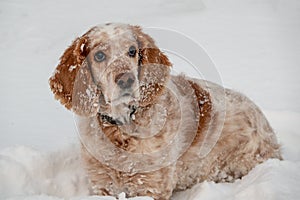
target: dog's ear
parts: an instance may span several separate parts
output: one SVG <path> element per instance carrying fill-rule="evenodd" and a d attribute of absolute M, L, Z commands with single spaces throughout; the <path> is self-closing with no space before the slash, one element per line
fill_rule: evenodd
<path fill-rule="evenodd" d="M 52 91 L 54 94 L 56 99 L 68 109 L 73 110 L 76 114 L 85 115 L 89 115 L 97 109 L 95 106 L 99 98 L 99 92 L 96 87 L 92 80 L 91 76 L 86 59 L 90 51 L 88 36 L 88 32 L 82 36 L 76 39 L 75 40 L 70 47 L 67 48 L 61 57 L 60 62 L 56 68 L 53 76 L 49 79 L 49 83 Z"/>
<path fill-rule="evenodd" d="M 170 69 L 172 65 L 166 55 L 162 52 L 160 50 L 155 44 L 154 40 L 148 35 L 142 32 L 141 28 L 138 26 L 131 26 L 135 37 L 138 42 L 139 46 L 139 76 L 141 96 L 142 97 L 140 102 L 141 106 L 151 104 L 162 93 L 166 84 L 169 79 L 170 73 Z"/>

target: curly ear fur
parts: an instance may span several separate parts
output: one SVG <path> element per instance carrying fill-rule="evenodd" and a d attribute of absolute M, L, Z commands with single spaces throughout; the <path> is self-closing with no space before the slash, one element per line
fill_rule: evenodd
<path fill-rule="evenodd" d="M 49 79 L 49 83 L 52 91 L 55 95 L 55 98 L 61 102 L 67 109 L 72 109 L 72 102 L 73 88 L 76 75 L 83 61 L 88 53 L 86 49 L 87 42 L 87 38 L 83 37 L 75 39 L 71 46 L 67 48 L 61 57 L 60 62 L 56 68 L 54 75 Z"/>
<path fill-rule="evenodd" d="M 169 78 L 171 63 L 168 59 L 166 55 L 160 51 L 160 50 L 155 44 L 154 40 L 148 35 L 142 32 L 141 28 L 138 26 L 131 26 L 135 37 L 139 44 L 139 54 L 140 58 L 139 63 L 140 67 L 139 72 L 139 78 L 141 86 L 140 88 L 141 94 L 140 106 L 145 106 L 150 104 L 154 102 L 158 96 L 162 93 L 165 85 Z"/>
<path fill-rule="evenodd" d="M 86 114 L 94 113 L 97 108 L 96 104 L 99 96 L 99 92 L 93 82 L 85 60 L 90 51 L 89 40 L 88 35 L 93 29 L 92 29 L 80 37 L 75 39 L 70 47 L 67 48 L 61 57 L 60 62 L 56 68 L 54 75 L 49 79 L 49 83 L 52 91 L 55 94 L 55 98 L 68 109 L 73 110 L 77 114 L 83 115 Z"/>

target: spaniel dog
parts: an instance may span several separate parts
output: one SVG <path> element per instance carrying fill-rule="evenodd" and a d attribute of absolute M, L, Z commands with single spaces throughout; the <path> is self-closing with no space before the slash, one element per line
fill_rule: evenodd
<path fill-rule="evenodd" d="M 208 81 L 189 78 L 184 75 L 170 75 L 172 65 L 167 57 L 156 45 L 153 39 L 142 31 L 140 27 L 122 24 L 107 24 L 94 27 L 77 39 L 65 50 L 55 71 L 49 82 L 56 99 L 68 109 L 73 111 L 77 116 L 82 149 L 82 157 L 89 183 L 91 194 L 116 196 L 123 191 L 128 197 L 141 196 L 150 196 L 157 200 L 166 200 L 171 198 L 173 192 L 187 189 L 201 181 L 231 182 L 242 177 L 258 164 L 270 158 L 276 158 L 281 159 L 280 147 L 273 131 L 264 115 L 254 103 L 243 95 Z"/>

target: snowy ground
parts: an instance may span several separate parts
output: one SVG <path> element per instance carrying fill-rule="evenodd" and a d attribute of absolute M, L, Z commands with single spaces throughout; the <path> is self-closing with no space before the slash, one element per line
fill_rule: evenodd
<path fill-rule="evenodd" d="M 262 108 L 277 133 L 283 148 L 285 161 L 271 160 L 257 167 L 247 176 L 233 184 L 200 183 L 191 190 L 176 194 L 173 200 L 186 199 L 193 200 L 208 199 L 300 199 L 300 170 L 300 135 L 299 131 L 300 125 L 300 83 L 298 75 L 300 71 L 300 2 L 296 0 L 254 0 L 232 1 L 210 0 L 204 1 L 196 0 L 178 1 L 180 0 L 124 1 L 111 0 L 107 1 L 63 1 L 55 0 L 44 2 L 36 0 L 21 1 L 13 0 L 1 0 L 0 5 L 0 35 L 2 39 L 0 45 L 1 73 L 0 86 L 1 99 L 0 116 L 0 199 L 10 197 L 14 199 L 60 199 L 52 196 L 57 194 L 61 197 L 66 195 L 81 196 L 86 193 L 78 162 L 76 155 L 71 154 L 76 146 L 66 147 L 77 142 L 73 116 L 54 100 L 48 85 L 48 79 L 57 63 L 60 55 L 73 39 L 94 25 L 110 21 L 137 24 L 147 27 L 163 27 L 176 30 L 186 34 L 203 46 L 216 64 L 225 85 L 245 93 Z M 81 185 L 80 190 L 76 190 L 77 184 Z M 99 197 L 91 197 L 88 199 L 102 199 Z"/>

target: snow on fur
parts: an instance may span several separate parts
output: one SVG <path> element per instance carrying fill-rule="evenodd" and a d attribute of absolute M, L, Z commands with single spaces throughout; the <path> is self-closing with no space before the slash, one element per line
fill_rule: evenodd
<path fill-rule="evenodd" d="M 78 143 L 71 146 L 51 153 L 44 153 L 28 147 L 20 146 L 7 148 L 0 151 L 0 199 L 4 199 L 17 200 L 21 199 L 32 200 L 61 200 L 65 198 L 80 200 L 126 200 L 124 192 L 117 197 L 88 196 L 87 184 L 80 159 L 79 148 Z M 300 150 L 297 143 L 300 138 L 299 127 L 300 114 L 289 112 L 278 112 L 272 111 L 265 114 L 275 126 L 275 130 L 277 130 L 279 139 L 282 145 L 284 161 L 272 159 L 255 167 L 249 174 L 233 183 L 223 183 L 205 182 L 197 184 L 192 189 L 174 194 L 173 200 L 199 200 L 197 199 L 210 200 L 216 199 L 231 200 L 234 196 L 238 199 L 262 199 L 266 200 L 281 199 L 300 199 L 299 189 L 300 171 Z M 152 200 L 152 197 L 137 197 L 135 198 L 128 198 L 128 200 Z"/>

